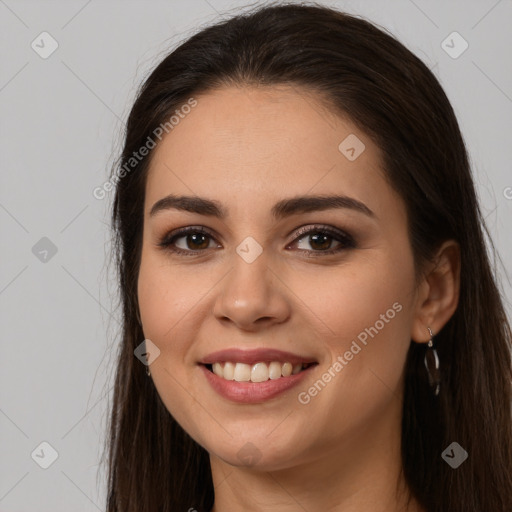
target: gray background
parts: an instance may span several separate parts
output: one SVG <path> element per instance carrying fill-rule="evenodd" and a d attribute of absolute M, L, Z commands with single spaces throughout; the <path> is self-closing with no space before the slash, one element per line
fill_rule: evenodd
<path fill-rule="evenodd" d="M 138 85 L 168 50 L 199 28 L 245 3 L 224 0 L 134 1 L 28 1 L 0 0 L 1 66 L 0 74 L 1 140 L 0 224 L 2 231 L 0 294 L 2 349 L 0 387 L 0 511 L 102 511 L 105 497 L 104 472 L 99 466 L 112 378 L 118 319 L 112 269 L 107 266 L 109 250 L 108 214 L 111 194 L 101 201 L 93 198 L 92 190 L 106 181 L 111 164 L 120 150 L 122 128 Z M 512 183 L 512 115 L 511 30 L 512 4 L 511 0 L 451 1 L 374 0 L 320 2 L 361 15 L 387 28 L 430 67 L 443 84 L 459 118 L 470 153 L 483 211 L 504 266 L 497 266 L 510 315 L 512 291 L 506 269 L 511 269 Z M 451 58 L 440 45 L 455 30 L 470 44 L 458 58 Z M 58 49 L 45 60 L 31 48 L 32 41 L 47 52 L 51 41 L 38 36 L 45 30 L 58 42 Z M 40 444 L 46 441 L 59 456 L 46 470 L 39 465 L 51 462 L 52 448 Z M 447 39 L 452 52 L 461 50 L 461 40 Z"/>

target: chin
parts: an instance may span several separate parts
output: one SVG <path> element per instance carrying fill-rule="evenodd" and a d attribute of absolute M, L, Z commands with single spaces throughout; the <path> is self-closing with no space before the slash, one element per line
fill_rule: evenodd
<path fill-rule="evenodd" d="M 274 471 L 288 468 L 293 465 L 293 460 L 298 458 L 297 450 L 298 442 L 292 442 L 289 438 L 283 441 L 283 445 L 279 446 L 275 441 L 271 444 L 266 436 L 262 435 L 261 437 L 254 437 L 249 441 L 246 435 L 243 439 L 230 439 L 227 443 L 222 446 L 212 444 L 210 449 L 206 448 L 211 457 L 215 457 L 232 466 L 243 468 L 253 469 L 259 471 Z"/>

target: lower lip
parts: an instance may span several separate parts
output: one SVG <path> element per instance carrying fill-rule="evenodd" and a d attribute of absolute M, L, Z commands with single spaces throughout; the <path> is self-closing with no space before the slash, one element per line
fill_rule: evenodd
<path fill-rule="evenodd" d="M 273 398 L 299 384 L 316 365 L 310 366 L 298 374 L 258 383 L 230 381 L 222 378 L 213 373 L 205 365 L 200 366 L 206 378 L 214 390 L 223 397 L 229 400 L 240 403 L 260 403 Z"/>

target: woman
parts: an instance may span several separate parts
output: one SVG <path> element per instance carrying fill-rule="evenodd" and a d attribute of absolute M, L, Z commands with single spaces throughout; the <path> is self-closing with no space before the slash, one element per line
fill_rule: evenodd
<path fill-rule="evenodd" d="M 108 511 L 188 511 L 281 510 L 472 512 L 512 510 L 511 333 L 486 251 L 483 223 L 460 130 L 447 96 L 426 66 L 391 36 L 366 21 L 320 6 L 283 5 L 261 8 L 202 30 L 169 54 L 147 78 L 129 115 L 123 154 L 111 179 L 117 183 L 113 214 L 123 313 L 123 326 L 110 425 Z"/>

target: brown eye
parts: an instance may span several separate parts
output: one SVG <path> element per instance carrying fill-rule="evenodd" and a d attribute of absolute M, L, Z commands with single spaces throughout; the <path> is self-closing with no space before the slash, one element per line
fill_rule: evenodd
<path fill-rule="evenodd" d="M 319 225 L 321 226 L 308 226 L 300 229 L 295 233 L 296 238 L 291 245 L 307 243 L 310 248 L 305 248 L 299 247 L 298 251 L 307 253 L 312 256 L 328 255 L 340 252 L 351 248 L 355 248 L 356 244 L 352 236 L 338 229 Z M 188 227 L 170 233 L 163 238 L 158 244 L 158 246 L 176 254 L 188 256 L 193 256 L 212 248 L 220 248 L 220 245 L 211 245 L 211 242 L 216 240 L 204 227 Z M 332 249 L 333 242 L 338 244 Z"/>
<path fill-rule="evenodd" d="M 208 248 L 209 244 L 208 235 L 201 233 L 194 233 L 192 234 L 188 234 L 182 237 L 177 237 L 177 239 L 181 238 L 185 239 L 185 245 L 188 247 L 186 248 L 191 250 L 204 249 Z"/>
<path fill-rule="evenodd" d="M 159 246 L 177 254 L 190 255 L 194 255 L 207 249 L 211 248 L 210 243 L 213 239 L 212 235 L 207 232 L 203 227 L 188 227 L 171 233 L 167 235 L 159 242 Z M 179 242 L 179 246 L 177 242 L 183 238 L 183 242 Z"/>
<path fill-rule="evenodd" d="M 299 250 L 307 252 L 316 255 L 334 254 L 343 250 L 353 248 L 356 246 L 354 239 L 349 235 L 343 231 L 325 226 L 302 227 L 296 234 L 296 238 L 293 244 L 298 244 L 303 243 L 308 244 L 313 249 L 304 248 L 300 247 Z M 333 241 L 338 243 L 338 247 L 332 248 Z"/>

